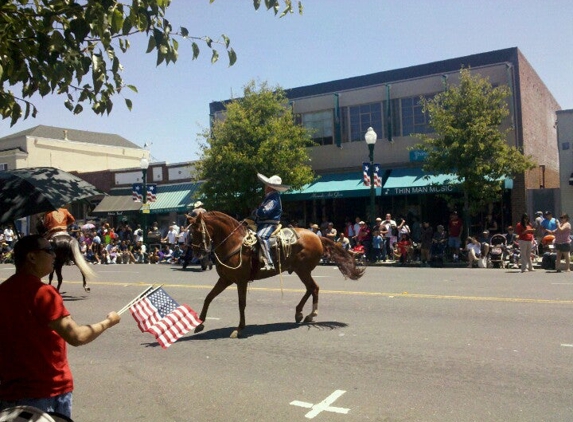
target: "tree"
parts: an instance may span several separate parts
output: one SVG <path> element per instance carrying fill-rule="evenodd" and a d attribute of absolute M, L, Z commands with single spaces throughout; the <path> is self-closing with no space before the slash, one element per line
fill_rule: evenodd
<path fill-rule="evenodd" d="M 235 51 L 230 46 L 230 39 L 223 34 L 219 39 L 191 36 L 189 30 L 183 27 L 175 31 L 165 16 L 172 0 L 138 0 L 128 1 L 106 0 L 86 0 L 81 2 L 73 0 L 14 0 L 0 2 L 0 113 L 3 119 L 10 118 L 12 126 L 21 118 L 35 117 L 38 110 L 28 98 L 37 93 L 43 97 L 50 94 L 64 95 L 66 108 L 75 114 L 83 112 L 83 103 L 88 102 L 96 114 L 110 113 L 113 106 L 112 98 L 117 94 L 123 95 L 125 87 L 137 93 L 136 87 L 126 84 L 121 75 L 122 66 L 117 54 L 117 47 L 125 54 L 130 47 L 129 37 L 142 32 L 148 37 L 147 53 L 156 52 L 158 64 L 176 62 L 178 55 L 179 39 L 189 40 L 194 60 L 200 53 L 199 43 L 204 43 L 211 52 L 211 62 L 217 62 L 220 48 L 227 53 L 230 66 L 234 64 L 237 58 Z M 272 10 L 281 17 L 293 12 L 292 0 L 264 0 L 267 10 Z M 259 9 L 262 0 L 253 0 L 254 8 Z M 131 109 L 132 101 L 125 97 L 126 106 Z M 298 8 L 302 15 L 302 6 L 299 1 Z M 17 90 L 20 94 L 12 93 L 11 89 Z"/>
<path fill-rule="evenodd" d="M 434 130 L 433 134 L 415 134 L 422 142 L 413 147 L 427 153 L 423 167 L 425 171 L 444 174 L 455 173 L 463 191 L 463 204 L 466 220 L 464 225 L 466 234 L 469 227 L 469 216 L 482 209 L 488 203 L 499 199 L 502 188 L 501 181 L 508 177 L 512 177 L 536 166 L 530 156 L 525 156 L 522 151 L 508 144 L 507 137 L 512 128 L 502 129 L 502 122 L 510 115 L 506 99 L 510 96 L 509 86 L 503 85 L 493 87 L 487 78 L 471 74 L 470 69 L 461 68 L 459 85 L 453 86 L 429 99 L 421 98 L 422 110 L 429 115 L 429 122 Z"/>
<path fill-rule="evenodd" d="M 238 214 L 246 217 L 261 201 L 263 186 L 257 179 L 257 171 L 269 177 L 277 173 L 282 179 L 284 184 L 288 184 L 297 190 L 314 179 L 307 150 L 313 143 L 310 135 L 306 129 L 296 123 L 284 91 L 279 87 L 272 89 L 266 83 L 262 83 L 257 87 L 253 80 L 243 88 L 243 97 L 226 104 L 225 118 L 214 121 L 211 129 L 202 134 L 205 142 L 202 146 L 202 156 L 197 165 L 198 178 L 206 181 L 200 189 L 210 208 L 228 212 L 232 215 Z"/>

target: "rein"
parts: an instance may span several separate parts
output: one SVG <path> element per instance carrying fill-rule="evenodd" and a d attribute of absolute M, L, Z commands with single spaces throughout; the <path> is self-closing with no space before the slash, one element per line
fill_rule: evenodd
<path fill-rule="evenodd" d="M 212 240 L 211 235 L 208 231 L 206 224 L 203 218 L 201 219 L 202 237 L 202 241 L 200 244 L 196 244 L 192 243 L 192 246 L 196 247 L 200 250 L 202 245 L 204 245 L 204 251 L 207 252 L 211 251 L 219 263 L 226 268 L 235 270 L 242 266 L 242 256 L 243 242 L 241 242 L 240 246 L 236 249 L 230 253 L 222 260 L 215 251 L 223 244 L 241 227 L 240 223 L 220 242 L 214 247 L 212 247 Z M 231 257 L 237 254 L 238 252 L 240 256 L 240 260 L 238 266 L 234 267 L 228 266 L 223 262 L 227 260 Z"/>

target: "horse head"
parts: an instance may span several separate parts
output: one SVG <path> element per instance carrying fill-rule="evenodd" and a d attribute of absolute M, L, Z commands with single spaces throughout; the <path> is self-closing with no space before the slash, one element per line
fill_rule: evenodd
<path fill-rule="evenodd" d="M 193 254 L 196 258 L 201 259 L 210 254 L 213 245 L 212 234 L 212 228 L 210 233 L 209 229 L 208 229 L 205 217 L 205 213 L 200 213 L 189 219 L 190 224 L 189 229 L 190 229 L 189 234 L 191 237 L 191 245 L 193 252 Z"/>
<path fill-rule="evenodd" d="M 200 259 L 212 252 L 224 255 L 230 250 L 235 248 L 241 244 L 246 233 L 245 227 L 235 219 L 221 212 L 215 211 L 199 213 L 190 224 L 190 234 L 192 238 L 192 246 L 195 256 Z"/>

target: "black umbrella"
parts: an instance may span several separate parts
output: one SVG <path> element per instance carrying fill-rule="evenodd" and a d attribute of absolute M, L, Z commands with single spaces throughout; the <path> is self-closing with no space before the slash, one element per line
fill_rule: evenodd
<path fill-rule="evenodd" d="M 36 167 L 5 171 L 0 172 L 0 224 L 13 221 L 20 218 L 43 212 L 55 210 L 66 204 L 85 198 L 104 194 L 89 183 L 67 172 L 51 167 Z"/>

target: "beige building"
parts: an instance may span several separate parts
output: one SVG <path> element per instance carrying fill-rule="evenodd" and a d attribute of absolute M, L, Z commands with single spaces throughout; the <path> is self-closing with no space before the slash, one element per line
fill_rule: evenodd
<path fill-rule="evenodd" d="M 369 218 L 370 190 L 363 183 L 363 163 L 369 161 L 369 151 L 365 141 L 365 134 L 369 126 L 375 130 L 378 140 L 374 148 L 373 161 L 379 169 L 383 187 L 375 189 L 375 216 L 384 216 L 386 212 L 411 219 L 427 220 L 434 225 L 448 222 L 450 207 L 442 195 L 461 196 L 455 185 L 445 182 L 449 177 L 426 178 L 422 168 L 424 154 L 412 148 L 419 142 L 414 133 L 434 133 L 428 118 L 420 103 L 420 96 L 430 98 L 458 83 L 460 68 L 470 68 L 472 73 L 488 79 L 493 86 L 507 85 L 512 93 L 508 99 L 509 114 L 500 129 L 510 129 L 506 142 L 532 156 L 538 167 L 505 181 L 500 200 L 483 210 L 483 216 L 476 216 L 474 231 L 481 229 L 481 222 L 486 213 L 492 213 L 501 227 L 517 223 L 522 213 L 555 208 L 559 183 L 559 163 L 555 122 L 556 111 L 561 108 L 541 79 L 517 47 L 505 49 L 343 79 L 287 89 L 286 94 L 295 117 L 300 124 L 311 130 L 315 146 L 310 148 L 312 168 L 322 178 L 299 192 L 287 192 L 282 197 L 288 217 L 302 224 L 320 221 L 326 217 L 339 228 L 344 226 L 344 219 Z M 210 113 L 215 119 L 224 118 L 226 101 L 210 103 Z"/>
<path fill-rule="evenodd" d="M 77 130 L 40 125 L 23 131 L 0 138 L 0 170 L 7 170 L 32 167 L 53 167 L 69 172 L 76 171 L 87 172 L 92 171 L 122 169 L 133 167 L 139 167 L 140 161 L 143 157 L 149 160 L 150 152 L 118 135 Z"/>
<path fill-rule="evenodd" d="M 566 213 L 573 218 L 573 109 L 557 111 L 557 125 L 560 169 L 560 199 L 561 205 L 560 210 L 556 210 L 556 212 Z"/>

